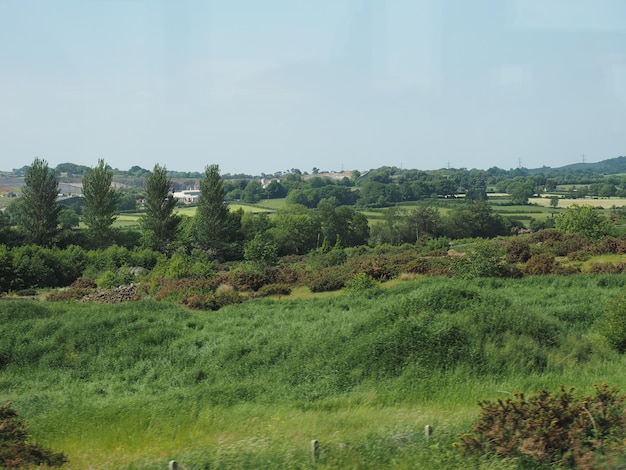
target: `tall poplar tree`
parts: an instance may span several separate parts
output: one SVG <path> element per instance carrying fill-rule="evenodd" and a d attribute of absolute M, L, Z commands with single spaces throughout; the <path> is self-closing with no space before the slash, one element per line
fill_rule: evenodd
<path fill-rule="evenodd" d="M 152 172 L 147 176 L 145 185 L 146 193 L 146 197 L 144 202 L 145 212 L 140 222 L 141 226 L 144 231 L 144 243 L 150 247 L 163 252 L 167 251 L 169 245 L 174 241 L 181 218 L 173 212 L 177 201 L 171 192 L 172 184 L 171 180 L 167 176 L 167 171 L 165 167 L 156 164 Z"/>
<path fill-rule="evenodd" d="M 51 246 L 59 232 L 58 225 L 58 218 L 61 207 L 55 203 L 58 195 L 58 184 L 54 170 L 49 168 L 45 160 L 36 158 L 33 163 L 27 170 L 25 176 L 25 185 L 23 191 L 23 203 L 21 207 L 21 223 L 26 232 L 27 236 L 33 243 L 43 246 Z"/>
<path fill-rule="evenodd" d="M 215 257 L 221 258 L 226 257 L 232 257 L 237 250 L 235 246 L 237 242 L 241 242 L 241 211 L 231 213 L 224 200 L 225 192 L 223 181 L 220 175 L 218 164 L 207 165 L 203 178 L 200 183 L 200 194 L 195 219 L 195 234 L 197 243 L 204 249 L 212 251 Z M 238 246 L 240 252 L 242 247 Z"/>
<path fill-rule="evenodd" d="M 98 165 L 86 174 L 82 178 L 84 202 L 83 220 L 88 227 L 89 232 L 97 247 L 101 248 L 107 245 L 112 238 L 111 227 L 116 218 L 116 208 L 120 195 L 112 186 L 113 171 L 107 167 L 103 159 L 99 159 Z"/>

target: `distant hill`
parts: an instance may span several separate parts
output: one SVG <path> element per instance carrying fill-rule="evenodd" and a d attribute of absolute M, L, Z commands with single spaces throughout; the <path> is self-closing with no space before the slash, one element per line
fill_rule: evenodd
<path fill-rule="evenodd" d="M 593 163 L 576 163 L 554 168 L 546 166 L 531 169 L 524 168 L 507 171 L 525 174 L 552 176 L 569 174 L 604 175 L 610 175 L 626 173 L 626 156 L 620 156 Z M 55 170 L 58 176 L 65 180 L 79 179 L 91 169 L 87 166 L 68 163 L 58 164 Z M 114 169 L 115 177 L 120 178 L 136 178 L 140 183 L 150 171 L 135 166 L 126 171 Z M 318 176 L 339 180 L 345 177 L 350 178 L 354 173 L 350 170 L 344 171 L 334 171 L 322 172 L 310 175 L 306 173 L 302 176 L 306 179 Z M 199 172 L 181 172 L 173 170 L 168 170 L 168 177 L 175 179 L 186 178 L 199 179 L 204 175 Z M 23 177 L 28 167 L 24 167 L 10 171 L 2 171 L 1 174 L 7 177 Z M 226 179 L 254 179 L 255 176 L 244 174 L 228 174 L 221 175 Z"/>
<path fill-rule="evenodd" d="M 594 163 L 578 163 L 566 165 L 562 167 L 556 168 L 545 167 L 534 169 L 529 169 L 528 172 L 532 174 L 542 174 L 546 175 L 550 174 L 579 173 L 590 173 L 608 175 L 626 173 L 626 155 L 613 158 Z"/>

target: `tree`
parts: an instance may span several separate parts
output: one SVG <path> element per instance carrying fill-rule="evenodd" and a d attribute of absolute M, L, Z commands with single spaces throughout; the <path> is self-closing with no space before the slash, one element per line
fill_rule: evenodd
<path fill-rule="evenodd" d="M 61 210 L 59 214 L 59 223 L 62 230 L 70 230 L 74 227 L 78 227 L 80 220 L 79 216 L 74 209 L 69 208 L 65 206 L 61 206 Z"/>
<path fill-rule="evenodd" d="M 261 198 L 263 191 L 262 184 L 258 181 L 254 180 L 249 182 L 243 190 L 242 195 L 244 202 L 253 204 L 258 202 Z"/>
<path fill-rule="evenodd" d="M 101 248 L 105 246 L 111 239 L 111 227 L 116 218 L 115 214 L 120 195 L 112 186 L 113 171 L 105 165 L 104 159 L 99 159 L 98 166 L 92 168 L 90 172 L 84 175 L 82 181 L 83 185 L 84 205 L 84 209 L 83 220 L 88 227 L 90 234 L 96 245 Z"/>
<path fill-rule="evenodd" d="M 25 176 L 25 186 L 23 190 L 23 203 L 21 207 L 21 223 L 31 241 L 41 246 L 52 246 L 58 233 L 58 218 L 61 207 L 56 204 L 56 199 L 58 195 L 58 184 L 54 170 L 49 168 L 45 160 L 36 158 L 33 163 L 27 170 Z"/>
<path fill-rule="evenodd" d="M 273 180 L 266 188 L 267 197 L 270 199 L 283 198 L 287 196 L 287 190 L 279 181 Z"/>
<path fill-rule="evenodd" d="M 218 164 L 207 165 L 203 178 L 200 182 L 200 193 L 197 210 L 195 217 L 195 239 L 201 248 L 212 251 L 215 257 L 222 257 L 228 252 L 232 252 L 228 246 L 240 239 L 241 219 L 241 214 L 230 214 L 228 207 L 224 200 L 225 194 L 224 184 L 221 178 Z"/>
<path fill-rule="evenodd" d="M 533 196 L 534 192 L 533 186 L 529 183 L 525 183 L 518 181 L 514 181 L 507 186 L 507 191 L 511 197 L 512 204 L 524 205 L 528 204 L 528 199 Z"/>
<path fill-rule="evenodd" d="M 270 238 L 270 237 L 263 233 L 257 233 L 256 236 L 245 244 L 244 254 L 245 260 L 254 264 L 259 267 L 267 267 L 275 264 L 277 260 L 277 246 Z"/>
<path fill-rule="evenodd" d="M 424 235 L 435 237 L 440 235 L 442 227 L 441 217 L 438 209 L 435 207 L 427 203 L 421 203 L 416 205 L 416 207 L 410 211 L 408 218 L 409 231 L 412 235 L 405 241 L 410 242 L 417 240 Z"/>
<path fill-rule="evenodd" d="M 318 219 L 323 239 L 331 246 L 336 244 L 339 239 L 343 247 L 349 247 L 367 244 L 369 236 L 369 229 L 367 218 L 362 214 L 347 206 L 336 206 L 336 199 L 330 198 L 328 199 L 322 199 L 318 205 L 315 213 Z"/>
<path fill-rule="evenodd" d="M 601 215 L 590 206 L 581 206 L 574 204 L 566 209 L 565 211 L 557 216 L 555 220 L 555 228 L 564 233 L 582 233 L 592 240 L 598 240 L 611 233 L 612 229 L 610 221 L 605 217 Z"/>
<path fill-rule="evenodd" d="M 273 221 L 275 225 L 269 231 L 277 246 L 279 256 L 283 256 L 293 254 L 305 254 L 315 248 L 318 242 L 318 235 L 320 231 L 320 226 L 319 222 L 305 206 L 297 205 L 291 205 L 278 211 Z"/>
<path fill-rule="evenodd" d="M 504 219 L 498 214 L 494 213 L 491 207 L 487 201 L 474 201 L 452 210 L 445 221 L 446 223 L 446 231 L 445 235 L 455 239 L 464 238 L 473 238 L 477 237 L 488 238 L 506 234 L 506 227 Z"/>
<path fill-rule="evenodd" d="M 177 201 L 171 192 L 172 182 L 168 177 L 166 167 L 155 164 L 153 171 L 147 176 L 145 184 L 146 195 L 144 203 L 145 208 L 145 212 L 140 221 L 141 226 L 144 232 L 144 243 L 150 247 L 159 251 L 163 252 L 167 251 L 168 247 L 176 237 L 178 226 L 180 222 L 180 216 L 174 213 L 174 209 Z"/>

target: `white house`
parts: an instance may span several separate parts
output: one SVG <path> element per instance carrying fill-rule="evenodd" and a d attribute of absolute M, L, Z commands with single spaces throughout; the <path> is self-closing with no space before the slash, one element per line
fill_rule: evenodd
<path fill-rule="evenodd" d="M 185 190 L 181 191 L 172 193 L 174 197 L 185 204 L 192 204 L 197 203 L 198 198 L 200 195 L 200 190 Z"/>

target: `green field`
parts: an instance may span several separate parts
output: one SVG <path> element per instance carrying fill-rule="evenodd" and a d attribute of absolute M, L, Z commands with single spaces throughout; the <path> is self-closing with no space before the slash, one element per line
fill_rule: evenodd
<path fill-rule="evenodd" d="M 610 349 L 595 327 L 607 301 L 625 288 L 626 275 L 582 275 L 565 277 L 539 276 L 517 280 L 422 278 L 368 291 L 302 298 L 258 299 L 212 312 L 200 312 L 150 300 L 116 305 L 3 301 L 0 306 L 0 401 L 10 400 L 30 426 L 34 441 L 67 454 L 70 469 L 164 469 L 172 458 L 184 469 L 335 468 L 447 468 L 518 468 L 515 461 L 504 462 L 491 458 L 469 460 L 456 449 L 457 434 L 469 431 L 478 414 L 477 400 L 509 397 L 514 390 L 534 393 L 545 387 L 554 390 L 563 383 L 588 394 L 593 384 L 605 381 L 626 391 L 625 358 Z M 317 465 L 311 463 L 310 440 L 320 441 L 321 451 Z M 422 436 L 426 423 L 435 429 L 429 443 Z"/>
<path fill-rule="evenodd" d="M 506 202 L 507 198 L 499 194 L 497 198 L 489 198 L 494 202 L 493 209 L 496 213 L 522 221 L 528 226 L 533 219 L 541 221 L 558 215 L 563 209 L 575 204 L 581 205 L 585 204 L 600 208 L 607 209 L 626 206 L 626 199 L 613 198 L 607 199 L 560 199 L 557 209 L 550 207 L 550 199 L 546 197 L 536 198 L 531 198 L 528 205 L 498 205 L 498 203 Z M 286 206 L 285 199 L 268 199 L 255 204 L 247 204 L 239 202 L 228 204 L 231 210 L 242 209 L 246 212 L 259 213 L 272 213 Z M 138 228 L 141 212 L 120 214 L 114 224 L 115 227 L 124 228 Z M 370 209 L 360 210 L 368 219 L 370 223 L 377 223 L 384 219 L 384 208 L 382 209 Z M 462 199 L 444 202 L 438 201 L 437 207 L 441 215 L 446 216 L 457 205 L 463 203 Z M 181 215 L 192 216 L 196 213 L 196 206 L 177 207 L 176 212 Z M 424 201 L 404 203 L 397 207 L 407 211 Z"/>

